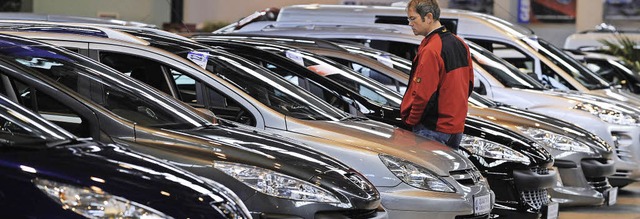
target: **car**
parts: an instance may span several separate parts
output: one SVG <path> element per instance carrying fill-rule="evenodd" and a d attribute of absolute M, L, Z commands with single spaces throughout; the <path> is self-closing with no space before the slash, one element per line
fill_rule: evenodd
<path fill-rule="evenodd" d="M 272 58 L 275 54 L 293 59 L 288 62 L 304 63 L 314 63 L 308 66 L 321 65 L 335 66 L 331 68 L 325 67 L 322 72 L 315 73 L 344 84 L 347 80 L 351 83 L 357 84 L 361 83 L 375 91 L 383 91 L 387 88 L 384 85 L 370 82 L 366 83 L 357 72 L 349 71 L 340 71 L 341 67 L 323 57 L 305 52 L 302 48 L 290 47 L 271 42 L 266 42 L 267 38 L 257 37 L 253 38 L 249 36 L 241 37 L 228 37 L 234 42 L 225 42 L 225 36 L 218 37 L 201 37 L 195 38 L 200 42 L 207 43 L 208 45 L 222 47 L 248 58 L 265 66 L 270 66 L 278 71 L 281 76 L 293 75 L 305 79 L 310 77 L 304 74 L 286 71 L 283 67 L 285 61 Z M 519 147 L 512 147 L 513 153 L 522 154 L 532 153 L 528 150 L 537 150 L 535 145 L 530 145 L 527 149 L 527 141 L 519 140 L 528 138 L 506 130 L 489 121 L 475 118 L 468 118 L 465 127 L 465 136 L 463 142 L 463 150 L 480 170 L 484 173 L 494 173 L 498 172 L 509 175 L 513 172 L 523 171 L 517 160 L 505 159 L 503 164 L 498 167 L 487 165 L 485 159 L 496 159 L 496 157 L 478 158 L 483 153 L 480 144 L 487 142 L 491 144 L 510 145 L 514 142 L 520 142 L 524 144 Z M 514 177 L 532 186 L 526 188 L 503 185 L 502 177 L 491 174 L 485 174 L 491 186 L 498 189 L 494 189 L 497 202 L 501 204 L 508 202 L 516 202 L 515 206 L 518 210 L 511 211 L 504 208 L 494 209 L 493 214 L 505 216 L 518 214 L 529 206 L 533 209 L 540 209 L 546 206 L 537 206 L 529 205 L 525 202 L 511 195 L 525 190 L 530 191 L 538 191 L 551 187 L 555 180 L 554 173 L 544 173 L 540 175 L 536 173 L 526 177 L 519 175 Z M 398 106 L 401 98 L 397 93 L 394 98 L 389 98 L 392 94 L 387 94 L 388 100 L 394 100 L 395 102 L 384 107 Z M 538 201 L 555 206 L 541 193 L 533 192 L 540 195 L 535 197 Z M 380 64 L 376 67 L 364 66 L 380 73 L 391 69 L 381 69 L 380 66 L 385 66 Z M 287 44 L 298 44 L 293 40 L 285 40 L 285 37 L 278 37 Z M 490 133 L 503 133 L 511 138 L 502 138 Z M 332 47 L 337 53 L 341 52 L 349 53 L 339 47 Z M 328 83 L 322 80 L 314 80 L 323 86 Z M 343 77 L 328 77 L 332 74 L 341 74 Z M 348 60 L 359 60 L 354 54 Z M 314 39 L 299 39 L 308 42 Z M 536 217 L 536 210 L 531 214 Z M 321 51 L 326 55 L 329 51 Z M 387 93 L 392 93 L 395 91 L 388 90 Z M 612 169 L 612 163 L 607 166 Z M 291 55 L 294 51 L 298 55 Z M 329 43 L 324 41 L 323 46 Z M 396 112 L 395 117 L 400 117 Z M 307 50 L 315 52 L 319 50 Z M 363 61 L 369 61 L 366 57 Z M 330 68 L 334 71 L 326 71 Z M 221 41 L 213 38 L 223 39 Z M 267 51 L 274 53 L 270 55 Z M 537 153 L 548 153 L 546 151 Z M 492 150 L 496 148 L 487 149 Z"/>
<path fill-rule="evenodd" d="M 14 36 L 1 35 L 3 68 L 1 76 L 6 83 L 0 93 L 34 111 L 80 137 L 92 137 L 101 141 L 119 143 L 135 151 L 150 154 L 198 175 L 205 181 L 214 180 L 230 188 L 246 205 L 253 217 L 341 217 L 345 215 L 364 218 L 386 218 L 386 212 L 378 209 L 380 202 L 380 194 L 364 176 L 342 163 L 324 154 L 311 149 L 294 140 L 226 123 L 213 124 L 188 106 L 113 69 L 73 52 L 47 44 Z M 84 36 L 73 35 L 76 40 Z M 36 34 L 46 37 L 44 33 Z"/>
<path fill-rule="evenodd" d="M 410 132 L 381 123 L 349 116 L 330 106 L 266 70 L 237 56 L 201 45 L 178 40 L 153 41 L 148 37 L 144 40 L 167 51 L 140 44 L 133 44 L 115 40 L 91 37 L 51 35 L 51 33 L 16 32 L 16 34 L 58 44 L 81 53 L 83 48 L 90 48 L 84 54 L 108 64 L 132 77 L 145 81 L 185 102 L 211 110 L 218 116 L 303 142 L 310 147 L 337 158 L 362 173 L 381 191 L 382 205 L 390 217 L 416 217 L 435 216 L 445 218 L 464 216 L 480 217 L 488 215 L 494 199 L 486 181 L 469 160 L 447 147 L 416 136 Z M 404 167 L 413 168 L 421 173 L 421 178 L 431 183 L 415 182 L 403 177 L 406 172 Z M 169 74 L 164 77 L 147 77 L 132 70 L 141 67 L 148 69 L 147 74 Z M 196 57 L 206 57 L 206 63 L 197 61 Z M 428 198 L 423 202 L 414 202 L 416 198 Z M 150 71 L 155 66 L 164 71 Z M 185 58 L 195 59 L 201 66 Z M 217 74 L 208 73 L 204 68 L 211 70 Z"/>
<path fill-rule="evenodd" d="M 640 31 L 634 31 L 616 30 L 615 27 L 609 26 L 605 24 L 602 24 L 595 27 L 600 27 L 600 29 L 591 30 L 587 30 L 572 34 L 566 38 L 564 44 L 563 48 L 571 50 L 596 49 L 601 49 L 604 45 L 600 42 L 604 40 L 611 42 L 616 43 L 620 37 L 626 37 L 633 41 L 637 42 L 640 38 Z M 635 49 L 640 49 L 639 47 Z"/>
<path fill-rule="evenodd" d="M 79 138 L 12 101 L 8 98 L 0 95 L 0 135 L 2 151 L 0 155 L 0 193 L 5 201 L 0 204 L 3 216 L 11 218 L 72 218 L 125 217 L 136 218 L 143 217 L 166 218 L 252 218 L 242 202 L 231 190 L 213 181 L 205 181 L 186 171 L 157 158 L 132 151 L 120 145 L 99 143 L 89 138 Z M 6 66 L 5 61 L 0 60 L 1 66 Z M 2 72 L 9 69 L 2 67 Z"/>

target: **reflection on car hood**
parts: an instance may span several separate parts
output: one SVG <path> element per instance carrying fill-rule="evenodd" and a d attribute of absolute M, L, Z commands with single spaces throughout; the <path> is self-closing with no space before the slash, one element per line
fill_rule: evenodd
<path fill-rule="evenodd" d="M 446 146 L 416 135 L 409 131 L 379 122 L 368 120 L 326 121 L 311 121 L 287 119 L 287 127 L 289 131 L 301 134 L 335 141 L 360 148 L 394 156 L 419 164 L 433 171 L 439 175 L 445 176 L 449 175 L 449 171 L 472 168 L 473 164 L 450 148 Z"/>
<path fill-rule="evenodd" d="M 194 135 L 206 138 L 215 144 L 221 144 L 220 151 L 215 152 L 218 158 L 227 161 L 253 165 L 273 170 L 303 179 L 308 180 L 319 174 L 335 171 L 345 175 L 350 169 L 338 161 L 324 154 L 311 149 L 300 143 L 287 139 L 283 139 L 278 136 L 241 127 L 233 127 L 221 125 L 201 129 L 182 131 L 177 131 L 190 135 Z"/>
<path fill-rule="evenodd" d="M 492 108 L 484 108 L 469 106 L 469 114 L 487 119 L 499 124 L 512 130 L 517 130 L 516 126 L 540 128 L 549 131 L 571 137 L 580 140 L 588 145 L 597 152 L 607 154 L 612 152 L 611 148 L 605 141 L 588 131 L 566 121 L 550 117 L 540 114 L 524 110 L 522 110 L 506 106 L 500 106 Z"/>

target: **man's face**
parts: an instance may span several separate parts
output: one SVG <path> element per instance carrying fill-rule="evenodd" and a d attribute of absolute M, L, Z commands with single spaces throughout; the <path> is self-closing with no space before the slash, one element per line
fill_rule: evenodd
<path fill-rule="evenodd" d="M 407 15 L 409 23 L 415 35 L 421 35 L 426 36 L 430 31 L 430 24 L 431 22 L 429 18 L 430 14 L 432 16 L 430 13 L 425 16 L 424 21 L 422 19 L 419 14 L 415 11 L 415 8 L 411 7 L 407 10 Z"/>

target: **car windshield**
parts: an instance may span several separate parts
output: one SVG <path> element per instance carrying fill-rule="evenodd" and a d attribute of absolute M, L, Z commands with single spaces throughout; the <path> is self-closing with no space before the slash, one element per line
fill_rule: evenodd
<path fill-rule="evenodd" d="M 609 83 L 592 72 L 585 66 L 558 48 L 546 41 L 541 39 L 533 40 L 535 39 L 524 38 L 523 41 L 524 41 L 538 51 L 545 57 L 561 68 L 581 84 L 590 90 L 605 89 L 610 87 Z"/>
<path fill-rule="evenodd" d="M 31 146 L 38 144 L 43 145 L 47 143 L 63 141 L 69 140 L 76 137 L 38 116 L 36 114 L 21 107 L 2 96 L 0 96 L 0 145 L 22 146 L 20 145 Z"/>
<path fill-rule="evenodd" d="M 541 90 L 544 89 L 543 85 L 534 79 L 526 75 L 505 60 L 498 57 L 487 50 L 471 42 L 468 42 L 469 47 L 472 54 L 472 58 L 478 65 L 506 87 L 513 88 L 517 88 Z"/>
<path fill-rule="evenodd" d="M 219 51 L 206 50 L 190 51 L 175 52 L 176 54 L 193 61 L 190 57 L 196 52 L 206 57 L 206 70 L 207 70 L 227 81 L 270 108 L 285 115 L 299 119 L 310 120 L 332 120 L 336 121 L 348 116 L 348 115 L 338 109 L 331 106 L 304 90 L 288 82 L 284 79 L 264 68 L 234 55 Z"/>
<path fill-rule="evenodd" d="M 399 108 L 402 97 L 394 91 L 379 83 L 358 73 L 351 69 L 327 58 L 322 57 L 311 53 L 297 50 L 280 50 L 281 55 L 285 56 L 322 76 L 329 78 L 337 82 L 358 93 L 362 96 L 370 101 L 379 105 Z"/>
<path fill-rule="evenodd" d="M 130 120 L 144 126 L 181 129 L 189 129 L 199 127 L 209 123 L 192 112 L 178 105 L 172 105 L 169 97 L 155 94 L 146 89 L 136 86 L 131 86 L 135 83 L 144 86 L 127 78 L 122 74 L 84 57 L 70 51 L 39 43 L 5 36 L 0 42 L 0 54 L 6 58 L 38 72 L 54 80 L 103 106 L 117 115 Z M 101 86 L 100 90 L 94 86 Z M 94 92 L 101 92 L 100 95 Z"/>

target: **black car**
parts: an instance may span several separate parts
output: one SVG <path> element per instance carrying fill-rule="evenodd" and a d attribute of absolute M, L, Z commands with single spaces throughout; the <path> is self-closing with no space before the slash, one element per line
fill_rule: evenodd
<path fill-rule="evenodd" d="M 2 35 L 0 42 L 0 58 L 1 78 L 6 82 L 0 92 L 17 102 L 33 110 L 75 134 L 85 137 L 91 137 L 107 142 L 119 142 L 134 150 L 153 155 L 166 160 L 198 175 L 222 183 L 234 191 L 247 206 L 254 217 L 274 218 L 285 217 L 340 217 L 344 215 L 365 218 L 375 217 L 380 203 L 379 193 L 363 176 L 334 159 L 299 144 L 292 140 L 242 127 L 221 124 L 215 125 L 205 120 L 186 105 L 148 86 L 134 80 L 88 58 L 47 44 L 12 36 Z"/>
<path fill-rule="evenodd" d="M 58 127 L 0 95 L 0 165 L 0 210 L 5 218 L 110 218 L 118 217 L 135 218 L 145 217 L 160 218 L 250 218 L 249 213 L 237 196 L 225 187 L 215 182 L 208 183 L 188 172 L 150 156 L 134 152 L 115 144 L 103 144 L 87 139 L 80 139 Z"/>

